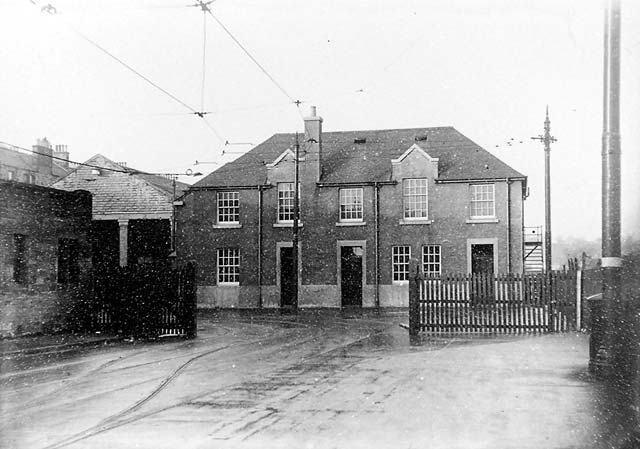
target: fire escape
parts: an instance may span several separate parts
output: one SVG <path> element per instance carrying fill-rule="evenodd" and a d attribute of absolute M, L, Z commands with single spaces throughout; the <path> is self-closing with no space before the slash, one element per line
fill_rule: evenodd
<path fill-rule="evenodd" d="M 543 237 L 542 226 L 536 227 L 524 227 L 524 271 L 527 273 L 533 273 L 542 272 L 544 268 Z"/>

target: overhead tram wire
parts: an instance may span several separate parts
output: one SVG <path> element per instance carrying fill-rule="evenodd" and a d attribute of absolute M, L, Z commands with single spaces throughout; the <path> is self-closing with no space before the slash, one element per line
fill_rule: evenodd
<path fill-rule="evenodd" d="M 120 64 L 127 69 L 164 94 L 190 111 L 190 114 L 195 115 L 203 119 L 205 124 L 214 134 L 220 141 L 225 141 L 216 129 L 207 121 L 205 117 L 210 112 L 199 111 L 157 84 L 153 81 L 113 54 L 96 42 L 77 29 L 67 21 L 63 19 L 61 19 L 72 31 L 84 40 Z M 59 10 L 50 4 L 41 7 L 41 12 L 47 13 L 51 15 L 55 15 L 59 17 Z M 35 4 L 32 0 L 30 3 Z"/>
<path fill-rule="evenodd" d="M 302 118 L 302 114 L 300 110 L 300 105 L 303 101 L 294 99 L 283 87 L 266 69 L 231 32 L 212 12 L 208 5 L 216 0 L 213 0 L 205 4 L 204 4 L 203 0 L 198 0 L 199 4 L 201 4 L 204 12 L 209 14 L 225 32 L 240 48 L 262 72 L 291 102 L 291 103 L 296 105 L 298 113 Z"/>

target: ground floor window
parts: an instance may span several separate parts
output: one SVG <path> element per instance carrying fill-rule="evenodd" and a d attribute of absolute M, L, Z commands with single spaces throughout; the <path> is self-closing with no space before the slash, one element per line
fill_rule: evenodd
<path fill-rule="evenodd" d="M 411 256 L 411 250 L 410 246 L 394 246 L 392 249 L 392 281 L 404 281 L 408 280 L 409 270 L 409 263 Z"/>
<path fill-rule="evenodd" d="M 218 284 L 239 284 L 240 252 L 238 248 L 223 248 L 217 250 L 217 280 Z"/>
<path fill-rule="evenodd" d="M 441 274 L 441 245 L 424 245 L 423 248 L 423 272 L 428 275 L 437 275 Z"/>

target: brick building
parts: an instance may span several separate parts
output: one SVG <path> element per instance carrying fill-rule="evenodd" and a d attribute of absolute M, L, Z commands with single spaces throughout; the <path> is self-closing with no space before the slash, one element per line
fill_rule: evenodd
<path fill-rule="evenodd" d="M 66 145 L 56 145 L 54 150 L 49 142 L 47 138 L 37 139 L 37 144 L 33 146 L 33 154 L 13 147 L 0 145 L 0 179 L 20 182 L 44 186 L 49 186 L 54 182 L 71 171 L 69 164 L 69 153 Z"/>
<path fill-rule="evenodd" d="M 174 182 L 169 178 L 144 172 L 128 167 L 123 163 L 116 163 L 102 155 L 97 154 L 53 184 L 53 187 L 65 190 L 87 190 L 93 194 L 93 215 L 92 234 L 94 265 L 98 270 L 108 270 L 115 267 L 166 259 L 171 250 L 171 239 L 174 195 L 180 195 L 188 188 L 187 184 L 176 181 L 174 190 Z"/>
<path fill-rule="evenodd" d="M 451 127 L 333 132 L 322 132 L 323 119 L 313 113 L 305 119 L 305 134 L 300 136 L 300 222 L 298 303 L 300 307 L 335 307 L 354 306 L 371 307 L 406 306 L 408 302 L 407 275 L 410 258 L 419 259 L 423 270 L 430 273 L 505 272 L 523 272 L 523 204 L 526 188 L 526 178 Z M 197 261 L 199 303 L 201 307 L 280 307 L 292 303 L 292 226 L 296 135 L 276 134 L 246 154 L 212 173 L 194 185 L 184 197 L 177 214 L 178 259 Z"/>
<path fill-rule="evenodd" d="M 91 267 L 91 247 L 89 243 L 91 216 L 91 194 L 85 191 L 70 192 L 10 181 L 0 181 L 0 337 L 61 330 L 73 324 L 72 320 L 81 300 L 86 298 Z"/>

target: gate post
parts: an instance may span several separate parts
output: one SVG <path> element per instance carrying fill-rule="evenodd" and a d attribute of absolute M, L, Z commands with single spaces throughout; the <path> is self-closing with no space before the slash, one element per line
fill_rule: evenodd
<path fill-rule="evenodd" d="M 196 280 L 196 268 L 194 262 L 190 261 L 186 265 L 183 272 L 184 275 L 183 286 L 184 303 L 187 320 L 186 327 L 186 338 L 195 338 L 197 335 L 197 303 Z"/>
<path fill-rule="evenodd" d="M 410 260 L 409 271 L 409 331 L 410 337 L 414 337 L 418 335 L 420 328 L 420 291 L 419 287 L 420 277 L 418 262 L 418 260 L 413 258 Z"/>

